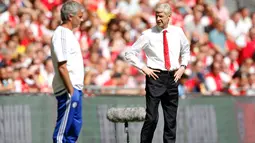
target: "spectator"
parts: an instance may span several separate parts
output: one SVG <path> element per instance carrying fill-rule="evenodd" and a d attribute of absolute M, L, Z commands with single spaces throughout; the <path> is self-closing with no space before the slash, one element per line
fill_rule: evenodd
<path fill-rule="evenodd" d="M 197 32 L 201 37 L 204 33 L 204 28 L 206 28 L 202 25 L 201 20 L 202 16 L 202 12 L 198 11 L 199 10 L 194 10 L 193 15 L 193 20 L 188 22 L 188 23 L 185 24 L 185 30 L 190 33 Z"/>
<path fill-rule="evenodd" d="M 140 12 L 140 7 L 137 2 L 137 0 L 120 0 L 118 3 L 117 8 L 120 13 L 124 15 L 123 16 L 126 18 L 124 19 L 128 19 L 130 18 L 136 14 Z"/>
<path fill-rule="evenodd" d="M 250 96 L 255 96 L 255 73 L 251 73 L 250 75 L 249 73 L 248 79 L 250 87 L 247 89 L 247 95 Z"/>
<path fill-rule="evenodd" d="M 19 69 L 19 71 L 18 76 L 14 79 L 15 81 L 14 80 L 15 84 L 15 92 L 29 92 L 30 88 L 29 90 L 29 84 L 28 84 L 30 80 L 29 81 L 28 75 L 29 77 L 29 73 L 27 69 L 28 68 L 23 67 Z M 31 81 L 30 84 L 33 84 L 33 81 Z"/>
<path fill-rule="evenodd" d="M 204 91 L 205 85 L 205 75 L 206 73 L 204 63 L 203 65 L 202 61 L 198 60 L 194 62 L 192 66 L 193 71 L 189 78 L 184 85 L 186 86 L 186 90 L 189 92 L 206 92 Z"/>
<path fill-rule="evenodd" d="M 226 22 L 229 18 L 229 13 L 228 9 L 224 6 L 225 0 L 216 0 L 216 4 L 213 8 L 213 10 L 216 16 L 218 16 L 218 17 L 222 22 Z"/>
<path fill-rule="evenodd" d="M 116 17 L 116 2 L 115 0 L 111 1 L 113 0 L 107 0 L 105 3 L 105 7 L 99 8 L 97 11 L 97 13 L 100 19 L 104 25 L 108 25 L 106 24 L 109 23 L 110 20 Z"/>
<path fill-rule="evenodd" d="M 9 28 L 10 28 L 9 32 L 11 32 L 8 34 L 13 34 L 15 30 L 15 28 L 18 24 L 19 22 L 19 18 L 17 14 L 18 13 L 17 9 L 18 11 L 18 8 L 16 4 L 10 4 L 8 8 L 8 11 L 5 11 L 5 12 L 1 14 L 0 19 L 0 24 L 4 24 Z"/>
<path fill-rule="evenodd" d="M 96 67 L 96 68 L 98 72 L 96 77 L 95 78 L 95 84 L 99 86 L 103 86 L 105 83 L 106 82 L 109 80 L 110 80 L 111 76 L 111 70 L 108 69 L 108 67 L 107 60 L 104 58 L 100 58 L 102 59 L 99 59 L 98 63 Z"/>
<path fill-rule="evenodd" d="M 220 53 L 225 54 L 227 53 L 226 40 L 227 38 L 224 31 L 224 25 L 222 21 L 218 21 L 215 26 L 215 27 L 209 34 L 209 38 L 211 42 L 213 47 L 216 51 Z"/>
<path fill-rule="evenodd" d="M 205 84 L 207 89 L 210 94 L 217 95 L 221 93 L 219 92 L 222 92 L 224 87 L 223 86 L 223 81 L 221 75 L 220 76 L 221 71 L 221 67 L 220 63 L 216 62 L 214 62 L 211 66 L 211 72 L 206 75 L 205 80 Z"/>
<path fill-rule="evenodd" d="M 43 92 L 48 92 L 46 93 L 52 92 L 52 83 L 54 75 L 54 70 L 52 62 L 52 59 L 50 58 L 46 58 L 48 59 L 44 60 L 43 65 L 40 69 L 40 73 L 42 74 L 42 85 L 41 87 L 43 88 L 39 89 Z"/>
<path fill-rule="evenodd" d="M 246 7 L 244 7 L 240 9 L 241 16 L 241 20 L 240 20 L 243 25 L 243 27 L 244 33 L 248 33 L 249 29 L 252 27 L 252 23 L 250 15 L 250 10 Z"/>
<path fill-rule="evenodd" d="M 244 32 L 243 28 L 244 26 L 242 22 L 241 21 L 241 14 L 237 11 L 233 13 L 231 17 L 232 18 L 226 21 L 226 25 L 225 29 L 227 34 L 228 35 L 230 40 L 233 42 L 235 42 L 238 37 L 242 35 L 241 34 L 245 33 Z"/>
<path fill-rule="evenodd" d="M 12 70 L 13 69 L 8 68 L 8 69 L 5 67 L 1 67 L 0 70 L 0 82 L 1 80 L 0 85 L 0 91 L 3 92 L 13 91 L 14 87 L 13 81 L 10 75 L 10 74 Z"/>
<path fill-rule="evenodd" d="M 247 43 L 246 47 L 241 50 L 240 59 L 240 63 L 242 63 L 245 59 L 250 58 L 252 58 L 252 56 L 255 52 L 255 46 L 254 48 L 255 42 L 255 27 L 254 27 L 250 29 L 249 32 L 250 41 Z"/>
<path fill-rule="evenodd" d="M 239 53 L 237 50 L 233 50 L 229 52 L 228 57 L 227 55 L 224 59 L 224 63 L 226 64 L 227 74 L 231 76 L 233 76 L 235 72 L 239 69 L 239 65 L 238 61 Z"/>
<path fill-rule="evenodd" d="M 251 15 L 252 28 L 253 27 L 255 27 L 255 13 L 254 11 Z"/>
<path fill-rule="evenodd" d="M 178 87 L 178 91 L 179 95 L 181 98 L 185 98 L 185 97 L 187 93 L 186 92 L 187 90 L 185 84 L 187 82 L 188 76 L 184 74 L 180 80 L 179 83 L 180 83 Z"/>

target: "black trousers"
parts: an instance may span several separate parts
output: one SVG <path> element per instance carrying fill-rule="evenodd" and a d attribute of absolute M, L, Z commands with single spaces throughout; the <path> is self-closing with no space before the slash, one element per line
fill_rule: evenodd
<path fill-rule="evenodd" d="M 176 122 L 178 103 L 178 81 L 177 84 L 174 80 L 174 71 L 170 72 L 166 71 L 162 71 L 159 73 L 155 73 L 160 77 L 156 80 L 155 80 L 151 77 L 146 76 L 146 116 L 144 124 L 142 128 L 141 134 L 141 138 L 140 142 L 143 143 L 152 143 L 153 136 L 158 122 L 158 107 L 161 100 L 164 118 L 164 127 L 163 142 L 166 143 L 175 143 L 176 137 Z"/>

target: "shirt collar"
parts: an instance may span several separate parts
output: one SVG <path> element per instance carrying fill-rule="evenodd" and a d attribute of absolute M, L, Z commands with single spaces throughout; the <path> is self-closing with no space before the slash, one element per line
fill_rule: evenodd
<path fill-rule="evenodd" d="M 164 29 L 160 28 L 162 27 L 156 26 L 156 27 L 158 31 L 158 32 L 163 33 L 163 31 L 167 30 L 165 31 L 169 32 L 169 29 L 170 25 L 168 25 L 168 27 Z"/>

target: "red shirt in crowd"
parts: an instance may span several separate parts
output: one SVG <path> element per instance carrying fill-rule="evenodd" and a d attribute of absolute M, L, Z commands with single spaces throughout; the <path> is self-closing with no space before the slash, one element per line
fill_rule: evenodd
<path fill-rule="evenodd" d="M 48 10 L 53 10 L 51 9 L 57 6 L 62 3 L 62 0 L 41 0 L 42 3 L 46 6 Z"/>
<path fill-rule="evenodd" d="M 242 49 L 240 56 L 240 63 L 242 63 L 245 59 L 250 58 L 251 58 L 255 51 L 255 40 L 248 42 L 246 47 Z"/>

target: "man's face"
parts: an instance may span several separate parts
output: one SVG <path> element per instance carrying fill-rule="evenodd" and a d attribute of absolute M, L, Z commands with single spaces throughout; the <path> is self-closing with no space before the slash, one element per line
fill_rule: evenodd
<path fill-rule="evenodd" d="M 236 13 L 233 17 L 233 21 L 236 23 L 238 23 L 240 21 L 241 17 L 240 13 Z"/>
<path fill-rule="evenodd" d="M 72 16 L 71 20 L 72 24 L 72 26 L 73 28 L 77 28 L 81 23 L 83 20 L 83 11 L 79 10 L 76 15 Z"/>
<path fill-rule="evenodd" d="M 218 0 L 217 3 L 218 6 L 220 7 L 224 6 L 224 0 Z"/>
<path fill-rule="evenodd" d="M 200 21 L 202 16 L 202 12 L 201 12 L 197 10 L 194 12 L 194 20 L 199 21 Z"/>
<path fill-rule="evenodd" d="M 255 25 L 255 13 L 254 14 L 253 13 L 251 17 L 252 19 L 252 25 Z"/>
<path fill-rule="evenodd" d="M 218 63 L 214 63 L 213 66 L 213 68 L 212 72 L 216 75 L 218 75 L 220 73 L 221 69 L 221 65 Z"/>
<path fill-rule="evenodd" d="M 218 31 L 223 32 L 224 32 L 224 24 L 221 22 L 220 21 L 217 25 L 217 27 Z"/>
<path fill-rule="evenodd" d="M 250 12 L 248 8 L 244 8 L 246 9 L 243 9 L 242 13 L 244 17 L 251 15 L 250 14 Z"/>
<path fill-rule="evenodd" d="M 162 11 L 156 11 L 156 17 L 155 15 L 156 19 L 156 24 L 160 27 L 164 29 L 165 28 L 166 28 L 169 22 L 170 16 L 172 15 L 168 15 Z"/>
<path fill-rule="evenodd" d="M 17 14 L 18 10 L 17 12 L 18 9 L 16 5 L 15 4 L 11 4 L 10 8 L 9 6 L 9 11 L 11 15 L 17 15 Z"/>
<path fill-rule="evenodd" d="M 251 40 L 255 40 L 255 28 L 252 28 L 249 33 L 250 35 Z"/>

